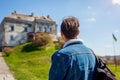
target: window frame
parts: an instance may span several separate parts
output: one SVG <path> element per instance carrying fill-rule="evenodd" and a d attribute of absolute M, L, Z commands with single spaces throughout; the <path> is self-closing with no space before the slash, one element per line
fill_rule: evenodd
<path fill-rule="evenodd" d="M 24 32 L 28 32 L 28 28 L 26 27 L 24 27 Z"/>
<path fill-rule="evenodd" d="M 13 25 L 10 26 L 10 31 L 14 31 L 15 30 Z"/>
<path fill-rule="evenodd" d="M 13 35 L 10 35 L 10 41 L 14 41 L 15 40 Z"/>

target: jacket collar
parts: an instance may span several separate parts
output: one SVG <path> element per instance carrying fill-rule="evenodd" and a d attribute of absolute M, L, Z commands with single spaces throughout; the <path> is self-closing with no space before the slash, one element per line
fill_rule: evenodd
<path fill-rule="evenodd" d="M 69 45 L 71 44 L 78 43 L 82 43 L 83 45 L 83 40 L 81 39 L 71 39 L 65 43 L 63 47 L 64 48 Z"/>

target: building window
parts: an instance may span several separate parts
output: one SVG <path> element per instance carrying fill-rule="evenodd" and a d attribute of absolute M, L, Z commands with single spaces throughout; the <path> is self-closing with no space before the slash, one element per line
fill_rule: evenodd
<path fill-rule="evenodd" d="M 50 32 L 52 33 L 52 28 L 50 28 Z"/>
<path fill-rule="evenodd" d="M 40 23 L 43 27 L 44 23 L 43 22 Z"/>
<path fill-rule="evenodd" d="M 44 32 L 47 32 L 47 28 L 45 26 L 44 30 L 45 28 Z"/>
<path fill-rule="evenodd" d="M 24 31 L 27 32 L 28 31 L 27 27 L 24 27 Z"/>
<path fill-rule="evenodd" d="M 42 27 L 39 27 L 39 31 L 42 31 L 41 28 Z"/>
<path fill-rule="evenodd" d="M 10 31 L 14 31 L 14 26 L 10 26 Z"/>
<path fill-rule="evenodd" d="M 21 40 L 26 40 L 25 36 L 23 36 L 22 35 Z"/>
<path fill-rule="evenodd" d="M 10 40 L 14 40 L 14 36 L 12 34 L 10 37 Z"/>
<path fill-rule="evenodd" d="M 28 27 L 31 27 L 33 25 L 28 23 L 23 23 Z"/>
<path fill-rule="evenodd" d="M 49 28 L 51 26 L 48 24 L 45 25 Z"/>
<path fill-rule="evenodd" d="M 0 42 L 2 42 L 2 38 L 0 38 Z"/>
<path fill-rule="evenodd" d="M 28 27 L 31 27 L 32 25 L 33 24 L 28 24 Z"/>

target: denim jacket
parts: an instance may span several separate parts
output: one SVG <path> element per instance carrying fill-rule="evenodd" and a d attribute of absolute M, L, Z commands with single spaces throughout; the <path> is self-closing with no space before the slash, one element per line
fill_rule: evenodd
<path fill-rule="evenodd" d="M 69 41 L 66 43 L 65 43 L 64 47 L 53 54 L 52 58 L 52 62 L 49 74 L 49 80 L 93 80 L 93 77 L 95 65 L 95 57 L 92 53 L 90 49 L 85 46 L 81 41 L 76 39 L 76 40 Z"/>

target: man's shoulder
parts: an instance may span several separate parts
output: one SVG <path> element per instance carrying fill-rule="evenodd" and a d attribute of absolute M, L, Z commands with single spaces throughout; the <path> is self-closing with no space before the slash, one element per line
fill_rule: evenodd
<path fill-rule="evenodd" d="M 63 49 L 61 49 L 57 51 L 51 56 L 56 57 L 61 57 L 68 56 L 67 53 L 66 55 Z"/>
<path fill-rule="evenodd" d="M 74 44 L 67 46 L 59 50 L 54 53 L 55 57 L 56 55 L 65 56 L 69 56 L 75 53 L 75 54 L 78 53 L 90 53 L 90 49 L 83 44 Z"/>

